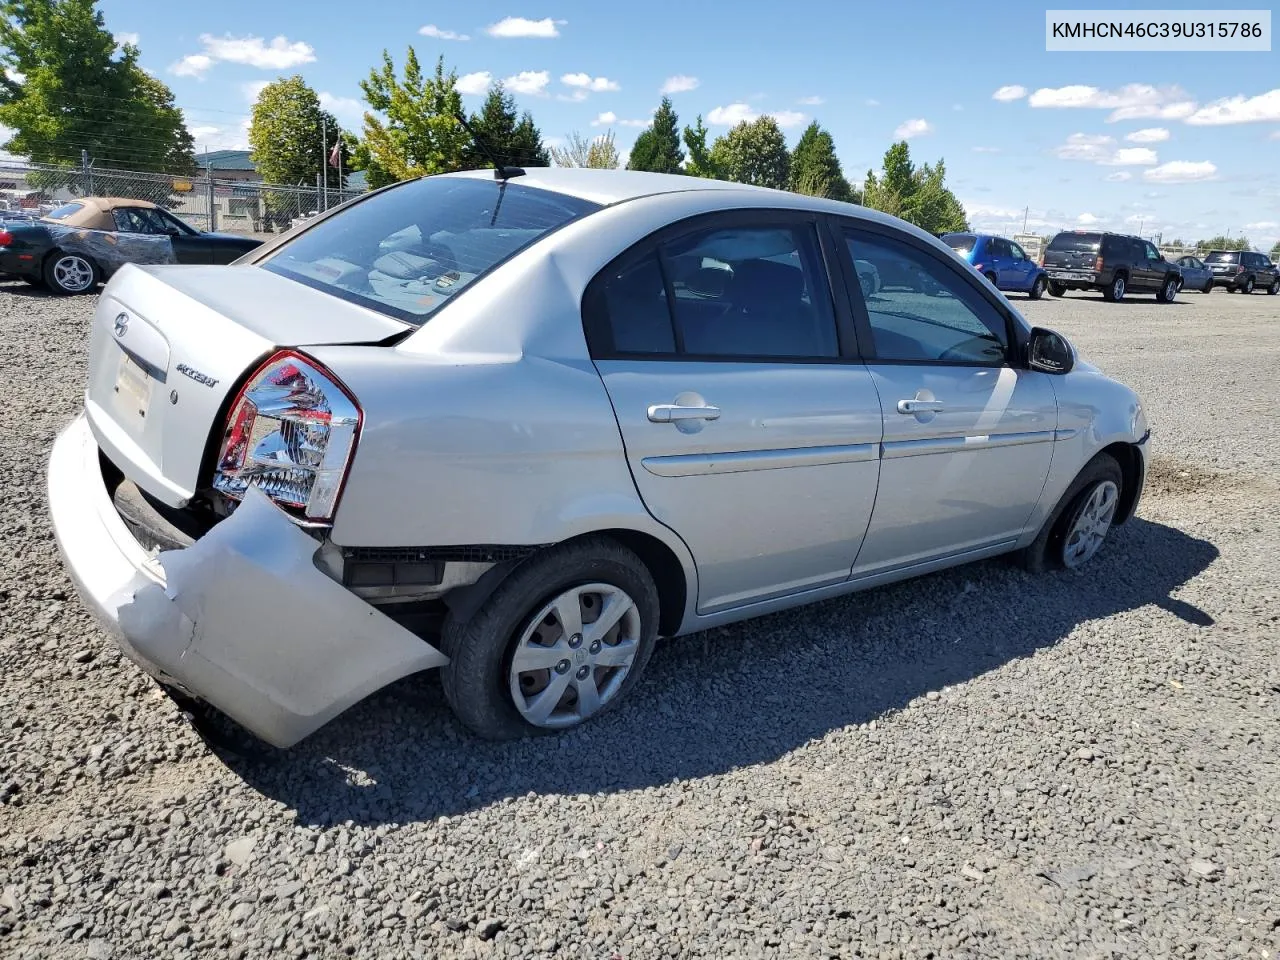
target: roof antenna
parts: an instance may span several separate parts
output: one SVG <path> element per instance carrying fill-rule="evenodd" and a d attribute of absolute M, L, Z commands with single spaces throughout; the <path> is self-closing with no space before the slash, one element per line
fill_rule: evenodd
<path fill-rule="evenodd" d="M 476 134 L 466 119 L 462 110 L 458 111 L 455 117 L 470 136 L 477 147 L 493 165 L 495 179 L 505 181 L 513 177 L 525 175 L 526 171 L 519 166 L 505 165 L 500 162 L 484 140 Z"/>

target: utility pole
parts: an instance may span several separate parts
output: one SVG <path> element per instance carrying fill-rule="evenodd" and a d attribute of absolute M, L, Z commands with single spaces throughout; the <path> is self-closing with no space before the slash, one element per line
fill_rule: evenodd
<path fill-rule="evenodd" d="M 1023 224 L 1022 233 L 1026 234 L 1028 215 L 1029 217 L 1029 204 L 1024 210 L 1024 220 Z"/>
<path fill-rule="evenodd" d="M 328 204 L 327 169 L 328 158 L 327 141 L 327 119 L 322 113 L 322 133 L 321 172 L 323 187 L 323 193 L 322 210 L 327 210 Z"/>

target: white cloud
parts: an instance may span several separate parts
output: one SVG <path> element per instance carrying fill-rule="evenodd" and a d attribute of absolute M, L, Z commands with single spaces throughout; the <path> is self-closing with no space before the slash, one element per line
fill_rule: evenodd
<path fill-rule="evenodd" d="M 665 80 L 659 93 L 665 95 L 692 91 L 698 87 L 700 83 L 698 77 L 686 75 L 674 75 Z"/>
<path fill-rule="evenodd" d="M 555 99 L 566 102 L 582 102 L 588 99 L 590 95 L 587 90 L 579 89 L 573 89 L 569 94 L 558 93 Z"/>
<path fill-rule="evenodd" d="M 241 84 L 240 89 L 247 100 L 252 103 L 257 101 L 263 89 L 269 85 L 270 81 L 260 80 L 248 82 Z"/>
<path fill-rule="evenodd" d="M 548 72 L 544 71 L 523 71 L 515 75 L 508 77 L 503 81 L 505 88 L 517 94 L 533 96 L 545 96 L 546 88 L 550 81 L 550 76 Z"/>
<path fill-rule="evenodd" d="M 209 125 L 189 127 L 189 131 L 193 138 L 200 140 L 204 139 L 220 132 L 221 128 L 217 126 Z"/>
<path fill-rule="evenodd" d="M 1280 140 L 1280 130 L 1275 130 L 1270 133 L 1268 137 L 1269 140 Z"/>
<path fill-rule="evenodd" d="M 646 119 L 624 119 L 619 121 L 619 125 L 624 127 L 639 128 L 643 128 L 650 125 L 650 120 Z"/>
<path fill-rule="evenodd" d="M 1210 161 L 1171 161 L 1144 171 L 1143 176 L 1148 181 L 1160 183 L 1180 183 L 1216 179 L 1217 167 Z"/>
<path fill-rule="evenodd" d="M 314 48 L 302 41 L 291 42 L 282 35 L 277 36 L 268 43 L 263 37 L 249 36 L 237 38 L 230 35 L 219 37 L 204 33 L 200 38 L 205 54 L 214 60 L 235 63 L 268 70 L 283 70 L 316 61 Z"/>
<path fill-rule="evenodd" d="M 1266 93 L 1247 98 L 1241 95 L 1217 100 L 1202 107 L 1186 118 L 1186 123 L 1194 125 L 1221 125 L 1263 122 L 1280 122 L 1280 87 Z"/>
<path fill-rule="evenodd" d="M 364 105 L 359 100 L 348 97 L 336 96 L 328 92 L 321 91 L 318 95 L 321 106 L 332 114 L 341 122 L 347 125 L 355 125 L 360 122 L 365 111 Z"/>
<path fill-rule="evenodd" d="M 507 17 L 485 28 L 487 33 L 492 37 L 503 38 L 554 38 L 559 36 L 558 26 L 565 25 L 567 21 L 548 18 L 533 20 L 521 17 Z"/>
<path fill-rule="evenodd" d="M 1025 98 L 1028 94 L 1027 88 L 1020 85 L 1007 85 L 999 87 L 992 95 L 992 99 L 1003 102 L 1009 102 Z"/>
<path fill-rule="evenodd" d="M 418 32 L 420 35 L 431 38 L 448 41 L 467 41 L 471 38 L 467 35 L 458 33 L 454 31 L 443 29 L 433 24 L 427 24 L 420 28 Z"/>
<path fill-rule="evenodd" d="M 801 112 L 785 110 L 771 112 L 771 115 L 779 127 L 786 128 L 796 127 L 803 124 L 808 120 L 808 116 Z"/>
<path fill-rule="evenodd" d="M 177 76 L 185 76 L 201 78 L 205 72 L 213 66 L 214 60 L 210 56 L 203 54 L 191 54 L 183 57 L 169 67 L 169 72 Z"/>
<path fill-rule="evenodd" d="M 5 77 L 14 83 L 20 84 L 25 81 L 25 75 L 19 71 L 7 67 L 3 69 Z"/>
<path fill-rule="evenodd" d="M 756 119 L 758 115 L 746 102 L 736 102 L 725 106 L 718 106 L 710 110 L 707 115 L 707 122 L 712 125 L 725 126 L 733 126 L 743 121 L 750 121 Z"/>
<path fill-rule="evenodd" d="M 1116 141 L 1111 136 L 1076 133 L 1068 136 L 1065 143 L 1051 150 L 1058 159 L 1090 162 L 1110 166 L 1154 165 L 1159 161 L 1156 152 L 1146 147 L 1116 148 Z"/>
<path fill-rule="evenodd" d="M 1258 221 L 1260 222 L 1249 223 L 1244 225 L 1245 229 L 1256 232 L 1273 230 L 1280 227 L 1280 222 L 1274 221 Z"/>
<path fill-rule="evenodd" d="M 606 111 L 598 114 L 596 118 L 591 123 L 592 126 L 611 125 L 617 122 L 617 115 L 611 111 Z"/>
<path fill-rule="evenodd" d="M 976 153 L 993 154 L 1001 152 L 1001 148 L 989 146 L 976 146 L 971 149 Z"/>
<path fill-rule="evenodd" d="M 908 139 L 918 136 L 927 135 L 933 131 L 933 127 L 925 120 L 921 118 L 914 118 L 906 121 L 898 126 L 893 133 L 896 139 Z"/>
<path fill-rule="evenodd" d="M 1129 180 L 1132 178 L 1132 174 L 1126 171 L 1116 171 L 1106 176 L 1104 180 L 1111 182 L 1124 182 Z"/>
<path fill-rule="evenodd" d="M 620 89 L 619 84 L 605 77 L 592 77 L 584 72 L 575 73 L 562 75 L 560 79 L 562 84 L 590 92 L 612 92 Z"/>
<path fill-rule="evenodd" d="M 823 97 L 814 95 L 816 96 L 808 96 L 800 98 L 797 102 L 799 105 L 812 106 L 822 105 L 825 102 Z"/>
<path fill-rule="evenodd" d="M 121 31 L 114 34 L 115 41 L 121 45 L 132 45 L 137 46 L 140 41 L 140 35 L 136 32 Z"/>
<path fill-rule="evenodd" d="M 1030 94 L 1028 104 L 1035 108 L 1079 108 L 1112 110 L 1107 122 L 1145 118 L 1179 119 L 1188 117 L 1195 111 L 1196 105 L 1181 88 L 1176 86 L 1158 87 L 1147 84 L 1129 84 L 1114 90 L 1105 90 L 1097 87 L 1076 84 L 1057 88 L 1041 88 Z"/>
<path fill-rule="evenodd" d="M 231 126 L 221 126 L 212 124 L 200 125 L 189 128 L 193 141 L 198 164 L 201 153 L 207 151 L 249 148 L 247 134 L 252 120 L 247 117 Z"/>
<path fill-rule="evenodd" d="M 880 102 L 875 99 L 868 99 L 864 101 L 867 107 L 876 107 L 880 106 Z"/>
<path fill-rule="evenodd" d="M 1086 212 L 1076 216 L 1076 223 L 1087 226 L 1096 224 L 1102 221 L 1103 219 L 1091 213 Z"/>
<path fill-rule="evenodd" d="M 455 88 L 460 94 L 476 96 L 485 94 L 494 79 L 489 71 L 478 71 L 460 76 L 455 83 Z"/>
<path fill-rule="evenodd" d="M 1169 131 L 1164 128 L 1154 127 L 1156 128 L 1146 128 L 1135 131 L 1125 136 L 1125 141 L 1136 143 L 1154 143 L 1167 141 L 1170 137 Z"/>

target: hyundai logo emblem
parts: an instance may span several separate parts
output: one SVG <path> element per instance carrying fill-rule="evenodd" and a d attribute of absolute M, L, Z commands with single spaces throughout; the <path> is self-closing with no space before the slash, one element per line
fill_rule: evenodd
<path fill-rule="evenodd" d="M 116 337 L 123 337 L 128 329 L 129 317 L 127 313 L 122 312 L 115 318 L 113 327 Z"/>

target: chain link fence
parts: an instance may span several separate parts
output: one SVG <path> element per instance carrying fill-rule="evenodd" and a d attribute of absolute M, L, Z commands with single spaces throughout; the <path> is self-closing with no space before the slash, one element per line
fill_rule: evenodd
<path fill-rule="evenodd" d="M 264 184 L 252 178 L 218 177 L 215 170 L 192 175 L 173 175 L 113 169 L 97 169 L 89 163 L 76 167 L 44 165 L 7 160 L 0 161 L 0 209 L 29 211 L 37 217 L 60 203 L 82 196 L 110 196 L 145 200 L 167 209 L 197 229 L 264 237 L 287 230 L 291 225 L 359 195 L 360 191 L 313 186 L 281 186 Z"/>

